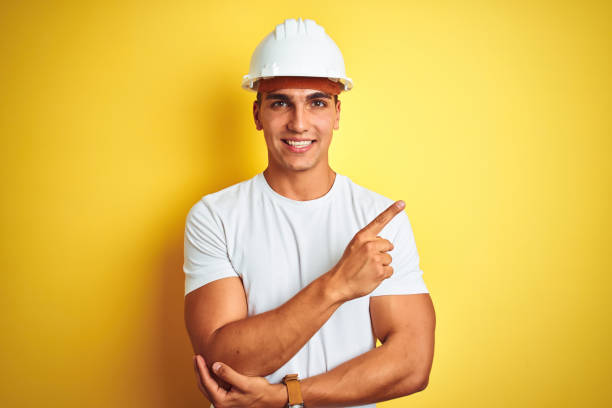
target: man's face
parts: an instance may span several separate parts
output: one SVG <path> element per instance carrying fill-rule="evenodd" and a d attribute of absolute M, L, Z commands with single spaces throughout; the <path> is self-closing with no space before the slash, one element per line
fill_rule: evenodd
<path fill-rule="evenodd" d="M 256 128 L 264 131 L 264 136 L 267 144 L 269 164 L 282 169 L 293 171 L 302 171 L 310 169 L 318 165 L 328 166 L 328 151 L 334 130 L 339 128 L 340 101 L 334 103 L 334 96 L 315 89 L 282 89 L 269 92 L 261 92 L 261 106 L 254 102 L 253 111 Z M 312 141 L 309 145 L 291 146 L 291 142 Z"/>

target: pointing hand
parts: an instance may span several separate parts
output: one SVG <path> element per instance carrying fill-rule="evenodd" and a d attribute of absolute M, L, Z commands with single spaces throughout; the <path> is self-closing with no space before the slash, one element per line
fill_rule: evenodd
<path fill-rule="evenodd" d="M 387 252 L 393 250 L 394 246 L 391 242 L 377 235 L 405 206 L 404 202 L 400 200 L 391 205 L 366 226 L 357 232 L 346 248 L 340 260 L 330 272 L 332 281 L 336 283 L 342 300 L 346 301 L 366 295 L 371 292 L 385 279 L 390 277 L 393 273 L 393 269 L 390 265 L 392 258 Z"/>

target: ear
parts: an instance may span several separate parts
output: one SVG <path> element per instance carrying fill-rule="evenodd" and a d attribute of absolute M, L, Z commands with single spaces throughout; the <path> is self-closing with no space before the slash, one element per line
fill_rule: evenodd
<path fill-rule="evenodd" d="M 257 103 L 257 101 L 254 101 L 253 104 L 253 116 L 257 131 L 258 130 L 262 130 L 264 128 L 263 127 L 259 118 L 260 111 L 259 106 Z"/>
<path fill-rule="evenodd" d="M 339 129 L 339 123 L 341 107 L 341 102 L 339 99 L 335 107 L 336 111 L 336 117 L 334 125 L 334 129 L 336 130 Z"/>

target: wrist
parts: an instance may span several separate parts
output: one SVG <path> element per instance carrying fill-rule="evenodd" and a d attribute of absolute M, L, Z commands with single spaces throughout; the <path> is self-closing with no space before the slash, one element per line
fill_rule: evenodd
<path fill-rule="evenodd" d="M 271 384 L 270 400 L 267 406 L 279 408 L 283 408 L 287 407 L 288 403 L 288 395 L 286 386 L 281 383 L 279 384 Z"/>
<path fill-rule="evenodd" d="M 335 266 L 325 274 L 321 276 L 322 284 L 323 298 L 333 305 L 339 306 L 350 299 L 344 292 L 345 285 L 344 285 L 338 272 L 338 268 L 339 267 Z"/>
<path fill-rule="evenodd" d="M 302 397 L 300 382 L 298 374 L 294 373 L 295 374 L 288 374 L 283 378 L 282 383 L 286 385 L 286 388 L 288 397 L 288 401 L 287 408 L 304 408 L 303 395 Z"/>

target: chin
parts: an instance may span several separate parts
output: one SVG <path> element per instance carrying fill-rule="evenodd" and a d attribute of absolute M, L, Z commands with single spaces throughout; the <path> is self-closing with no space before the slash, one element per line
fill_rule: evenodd
<path fill-rule="evenodd" d="M 292 166 L 289 168 L 293 171 L 305 171 L 309 170 L 314 166 Z"/>
<path fill-rule="evenodd" d="M 313 168 L 315 164 L 313 163 L 298 163 L 294 164 L 290 163 L 286 163 L 285 167 L 293 171 L 304 171 L 309 170 Z"/>

